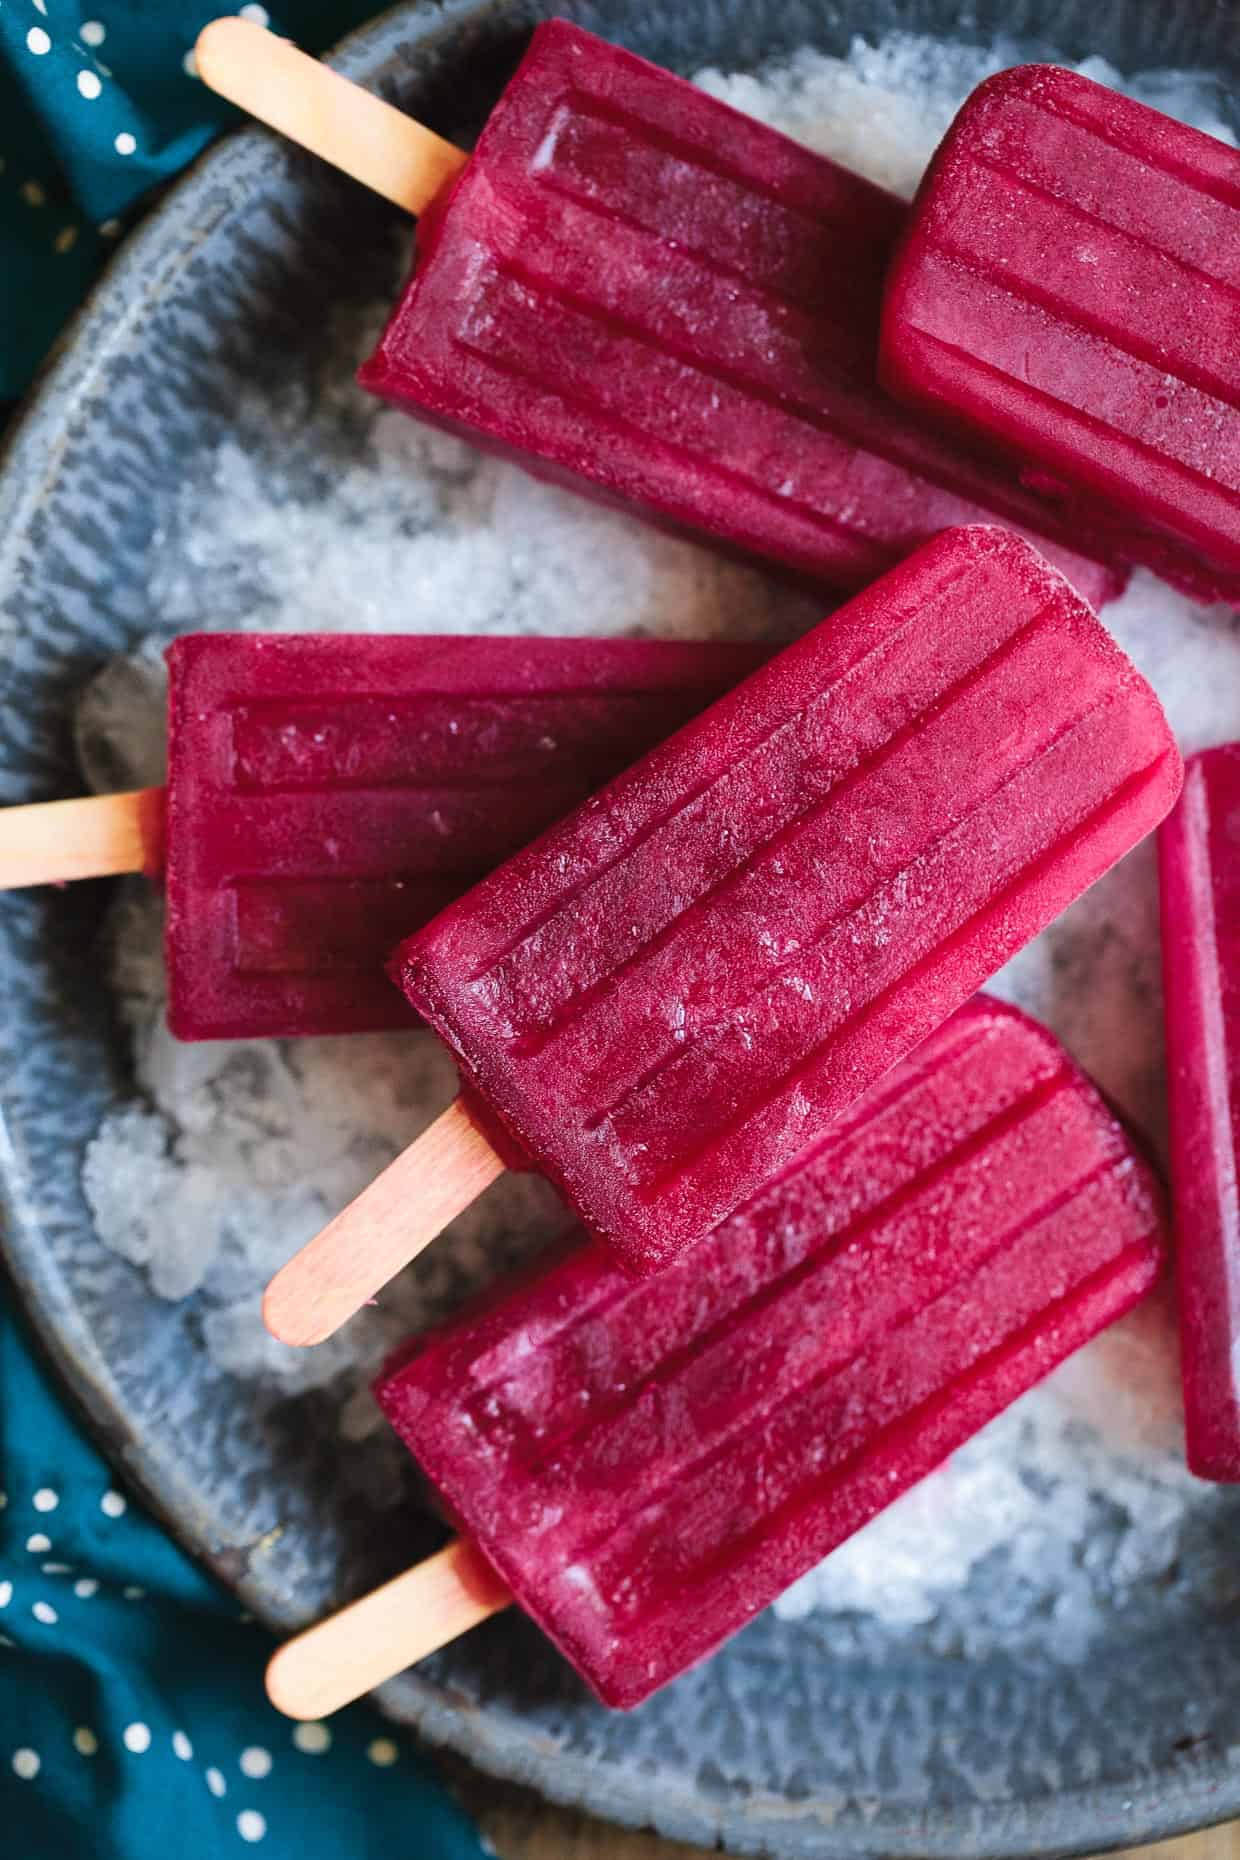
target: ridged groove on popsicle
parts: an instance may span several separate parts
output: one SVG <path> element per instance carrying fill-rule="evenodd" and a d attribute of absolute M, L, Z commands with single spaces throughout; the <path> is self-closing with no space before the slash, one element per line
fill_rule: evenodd
<path fill-rule="evenodd" d="M 504 1441 L 518 1463 L 552 1469 L 585 1448 L 581 1436 L 601 1422 L 608 1426 L 608 1461 L 618 1466 L 625 1434 L 647 1443 L 660 1434 L 669 1403 L 691 1432 L 711 1418 L 722 1452 L 736 1429 L 783 1405 L 811 1374 L 814 1384 L 843 1372 L 857 1351 L 882 1344 L 904 1324 L 982 1270 L 989 1259 L 1078 1199 L 1095 1214 L 1106 1199 L 1093 1193 L 1099 1183 L 1127 1168 L 1129 1159 L 1120 1137 L 1084 1176 L 1066 1185 L 1047 1184 L 1046 1145 L 1065 1122 L 1073 1139 L 1080 1131 L 1061 1116 L 1074 1080 L 1066 1069 L 1044 1081 L 894 1191 L 842 1225 L 749 1298 L 712 1306 L 709 1325 L 678 1353 L 662 1354 L 644 1332 L 649 1317 L 640 1295 L 616 1298 L 597 1332 L 598 1313 L 560 1337 L 555 1355 L 573 1366 L 547 1385 L 547 1366 L 540 1363 L 540 1383 L 556 1396 L 537 1417 L 525 1413 L 525 1455 L 516 1452 L 515 1415 L 505 1431 L 505 1377 L 478 1378 L 461 1411 L 469 1427 Z M 590 1349 L 615 1339 L 626 1306 L 637 1328 L 622 1359 L 600 1349 L 604 1361 L 624 1361 L 618 1384 L 598 1375 Z M 695 1463 L 668 1456 L 662 1447 L 658 1480 L 643 1485 L 643 1504 L 668 1491 Z M 972 1206 L 960 1185 L 979 1158 L 1005 1179 L 1002 1195 L 990 1197 L 991 1181 L 974 1188 Z M 968 1230 L 981 1213 L 995 1213 L 995 1226 L 976 1237 Z M 945 1240 L 955 1227 L 964 1227 L 970 1243 L 953 1249 Z M 593 1396 L 589 1415 L 583 1415 L 582 1380 Z M 685 1310 L 684 1286 L 668 1290 Z M 892 1253 L 900 1259 L 900 1273 L 888 1275 Z M 876 1256 L 884 1257 L 884 1275 L 872 1271 Z M 519 1363 L 507 1372 L 520 1380 Z"/>
<path fill-rule="evenodd" d="M 969 350 L 928 332 L 928 339 L 954 354 L 962 370 L 976 370 L 978 383 L 1008 387 L 1030 405 L 1042 394 L 1060 403 L 1059 418 L 1117 450 L 1116 460 L 1090 462 L 1089 475 L 1101 490 L 1112 490 L 1143 455 L 1175 472 L 1183 481 L 1183 498 L 1194 485 L 1209 508 L 1229 512 L 1240 499 L 1240 470 L 1234 429 L 1240 426 L 1240 387 L 1203 362 L 1196 367 L 1183 357 L 1169 370 L 1162 345 L 1142 343 L 1125 327 L 1098 319 L 1087 324 L 1062 283 L 1041 264 L 1025 278 L 1006 261 L 993 275 L 948 248 L 924 259 L 920 285 L 938 309 L 941 328 L 962 327 L 968 314 Z M 1171 313 L 1192 320 L 1188 291 Z M 1043 344 L 1030 339 L 1031 324 L 1045 333 Z M 1170 516 L 1179 512 L 1178 500 L 1166 504 Z M 1081 240 L 1097 236 L 1082 227 Z M 1149 283 L 1162 276 L 1161 262 Z M 977 183 L 971 193 L 986 193 Z"/>
<path fill-rule="evenodd" d="M 429 230 L 418 272 L 362 378 L 366 385 L 472 437 L 529 452 L 535 470 L 578 472 L 584 424 L 591 430 L 591 476 L 595 493 L 645 505 L 664 520 L 715 531 L 812 578 L 855 588 L 944 526 L 1001 517 L 1031 534 L 1094 600 L 1116 590 L 1112 573 L 1080 557 L 1063 526 L 1005 470 L 975 458 L 885 399 L 873 379 L 882 273 L 904 214 L 900 203 L 872 185 L 690 90 L 678 125 L 669 127 L 669 77 L 559 21 L 537 32 L 528 58 L 484 130 L 476 161 Z M 523 406 L 510 431 L 495 409 L 512 403 L 515 384 Z"/>
<path fill-rule="evenodd" d="M 1159 1265 L 1163 1212 L 1155 1185 L 1110 1113 L 1046 1035 L 1007 1010 L 978 1006 L 933 1041 L 839 1132 L 652 1284 L 632 1285 L 591 1248 L 497 1310 L 451 1325 L 379 1388 L 384 1406 L 452 1507 L 530 1611 L 612 1704 L 634 1704 L 656 1674 L 700 1656 L 1150 1285 Z"/>
<path fill-rule="evenodd" d="M 986 1044 L 983 1022 L 946 1059 L 943 1066 L 958 1094 L 951 1144 L 918 1167 L 914 1158 L 894 1190 L 882 1155 L 900 1118 L 901 1137 L 919 1113 L 918 1092 L 930 1084 L 935 1137 L 946 1123 L 942 1073 L 916 1072 L 861 1130 L 856 1153 L 837 1134 L 729 1221 L 726 1236 L 699 1265 L 710 1268 L 709 1322 L 692 1321 L 702 1296 L 691 1274 L 660 1275 L 658 1318 L 651 1317 L 649 1285 L 610 1276 L 607 1295 L 576 1310 L 556 1336 L 541 1335 L 537 1406 L 532 1410 L 509 1407 L 505 1384 L 521 1381 L 517 1350 L 473 1361 L 461 1417 L 525 1467 L 564 1462 L 583 1431 L 675 1400 L 687 1417 L 697 1389 L 709 1402 L 727 1386 L 738 1413 L 749 1414 L 748 1394 L 764 1408 L 780 1403 L 809 1351 L 820 1374 L 832 1369 L 832 1353 L 880 1336 L 908 1316 L 907 1300 L 930 1299 L 979 1268 L 981 1256 L 954 1260 L 936 1223 L 900 1283 L 882 1282 L 846 1337 L 820 1319 L 855 1272 L 870 1277 L 870 1245 L 900 1246 L 906 1218 L 914 1227 L 937 1196 L 947 1219 L 965 1221 L 977 1211 L 957 1196 L 959 1183 L 984 1152 L 1015 1201 L 1045 1192 L 1040 1153 L 1050 1133 L 1065 1134 L 1059 1111 L 1077 1076 L 1062 1060 L 1030 1073 L 1026 1053 L 993 1055 L 997 1072 L 984 1108 L 966 1103 L 972 1073 Z M 772 1207 L 782 1222 L 758 1255 L 770 1273 L 753 1292 L 752 1241 Z M 1087 1175 L 1088 1184 L 1126 1158 L 1118 1131 L 1112 1150 Z M 665 1335 L 680 1322 L 693 1334 L 683 1349 L 667 1353 Z M 611 1342 L 624 1335 L 623 1370 L 613 1378 Z M 795 1303 L 806 1318 L 800 1338 L 794 1337 L 788 1310 Z M 1057 1208 L 1087 1184 L 1052 1195 Z M 1012 1236 L 999 1231 L 987 1242 L 997 1249 Z M 589 1413 L 583 1415 L 582 1388 L 592 1395 Z M 874 1164 L 863 1176 L 862 1153 Z"/>
<path fill-rule="evenodd" d="M 1075 748 L 1078 735 L 1105 737 L 1125 696 L 1105 662 L 1084 663 L 1069 700 L 1056 711 L 1029 701 L 1008 729 L 1007 754 L 981 769 L 971 751 L 972 736 L 996 707 L 1017 707 L 1024 691 L 1040 697 L 1063 658 L 1062 643 L 1054 609 L 1042 608 L 946 686 L 904 688 L 873 707 L 870 740 L 832 740 L 835 713 L 863 677 L 896 679 L 886 653 L 875 653 L 807 707 L 801 717 L 731 765 L 708 789 L 644 834 L 606 874 L 573 892 L 471 985 L 529 1057 L 555 1040 L 583 1007 L 638 970 L 706 942 L 721 922 L 734 918 L 757 972 L 776 978 L 827 929 L 856 910 L 884 883 L 902 878 L 939 836 L 966 831 L 972 814 L 998 799 L 1026 768 Z M 882 837 L 863 890 L 834 873 L 832 840 L 843 808 L 872 815 Z M 667 1056 L 735 1004 L 720 995 L 696 1000 L 694 1021 L 666 1030 Z M 915 817 L 894 819 L 885 793 L 923 775 L 930 784 Z M 563 959 L 581 940 L 583 919 L 600 930 L 610 918 L 617 930 L 568 966 Z M 679 885 L 673 897 L 656 883 L 658 870 L 675 860 Z M 728 824 L 712 843 L 704 827 L 714 817 Z M 746 824 L 765 799 L 757 827 Z"/>
<path fill-rule="evenodd" d="M 1019 842 L 991 874 L 991 884 L 961 882 L 936 925 L 929 914 L 949 883 L 960 828 L 853 911 L 829 925 L 826 935 L 809 943 L 803 958 L 741 1004 L 740 1014 L 760 1019 L 778 989 L 781 1026 L 757 1058 L 749 1035 L 738 1040 L 733 1026 L 716 1024 L 689 1050 L 670 1049 L 619 1097 L 597 1113 L 596 1129 L 613 1131 L 622 1143 L 629 1123 L 656 1133 L 629 1179 L 655 1185 L 685 1171 L 723 1134 L 767 1107 L 773 1097 L 871 1009 L 910 989 L 973 934 L 989 935 L 1004 953 L 1002 918 L 1120 810 L 1138 803 L 1160 784 L 1168 758 L 1165 752 L 1117 787 L 1107 777 L 1100 800 L 1086 792 L 1066 832 Z M 708 1138 L 700 1150 L 687 1152 L 658 1142 L 658 1106 L 675 1104 L 688 1081 L 703 1088 L 699 1097 Z M 998 836 L 1007 810 L 1020 820 L 1031 818 L 1038 799 L 1036 784 L 1011 782 L 1000 793 L 994 806 L 969 816 L 965 827 L 990 826 Z M 874 920 L 882 922 L 882 945 L 868 962 L 863 952 L 879 943 Z M 982 962 L 978 981 L 999 965 L 989 954 Z M 813 1012 L 823 999 L 841 1004 L 834 1012 Z M 819 1038 L 807 1048 L 801 1036 L 812 1026 Z M 1060 741 L 1077 749 L 1076 732 Z"/>
<path fill-rule="evenodd" d="M 758 677 L 749 703 L 724 706 L 607 792 L 472 897 L 469 914 L 448 913 L 407 950 L 406 985 L 520 1140 L 548 1164 L 586 1219 L 645 1270 L 674 1253 L 693 1202 L 704 1233 L 858 1093 L 884 1037 L 915 1044 L 941 1018 L 943 977 L 963 998 L 1163 815 L 1179 783 L 1179 758 L 1153 695 L 1084 607 L 1019 543 L 995 530 L 967 532 L 920 557 L 916 595 L 898 596 L 879 630 L 864 597 Z M 552 1129 L 538 1107 L 552 1095 L 561 1109 Z"/>
<path fill-rule="evenodd" d="M 406 1027 L 414 1017 L 382 969 L 396 943 L 769 656 L 764 647 L 702 642 L 405 637 L 195 635 L 177 642 L 170 652 L 171 799 L 178 851 L 168 873 L 168 960 L 171 1024 L 187 1039 Z"/>
<path fill-rule="evenodd" d="M 1236 863 L 1235 800 L 1240 791 L 1240 746 L 1230 745 L 1189 759 L 1181 801 L 1160 831 L 1160 877 L 1168 1084 L 1187 1461 L 1198 1477 L 1227 1483 L 1240 1481 L 1240 1211 L 1236 1148 L 1240 1043 L 1230 996 L 1240 950 L 1240 885 Z"/>
<path fill-rule="evenodd" d="M 1217 141 L 1066 71 L 1029 68 L 991 79 L 965 107 L 926 179 L 909 252 L 894 268 L 884 339 L 884 367 L 897 390 L 919 401 L 944 397 L 950 409 L 1082 488 L 1118 503 L 1108 520 L 1121 551 L 1216 597 L 1227 574 L 1240 589 L 1240 373 L 1223 331 L 1234 330 L 1240 317 L 1240 156 Z M 1173 535 L 1144 546 L 1139 533 L 1146 518 L 1124 514 L 1133 490 Z M 1194 537 L 1211 564 L 1204 569 L 1183 546 Z M 1060 485 L 1055 500 L 1070 509 L 1074 494 Z"/>
<path fill-rule="evenodd" d="M 934 444 L 904 415 L 844 382 L 832 387 L 830 418 L 679 356 L 637 328 L 598 319 L 514 273 L 479 266 L 471 253 L 442 254 L 423 314 L 443 317 L 469 293 L 468 319 L 463 318 L 443 399 L 456 419 L 440 422 L 476 441 L 488 400 L 518 384 L 543 434 L 592 428 L 597 478 L 603 497 L 649 504 L 654 514 L 687 528 L 712 528 L 738 547 L 772 557 L 771 531 L 780 534 L 779 567 L 812 581 L 850 590 L 872 579 L 937 531 L 954 525 L 1003 520 L 1033 541 L 1095 603 L 1115 595 L 1123 576 L 1071 551 L 1052 530 L 1038 530 L 1039 505 L 993 471 L 983 483 L 934 459 Z M 557 358 L 554 394 L 540 375 L 536 360 L 551 345 Z M 376 370 L 366 384 L 399 401 L 399 379 Z M 564 450 L 540 436 L 537 455 Z M 759 421 L 765 437 L 759 454 L 751 443 Z M 669 428 L 664 412 L 677 406 L 676 426 Z"/>

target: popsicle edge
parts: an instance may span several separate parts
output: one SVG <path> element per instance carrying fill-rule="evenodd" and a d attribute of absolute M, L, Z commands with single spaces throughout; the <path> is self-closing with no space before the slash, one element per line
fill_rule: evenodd
<path fill-rule="evenodd" d="M 938 1448 L 950 1453 L 1012 1400 L 998 1391 L 1014 1363 L 1027 1365 L 1031 1387 L 1106 1324 L 1114 1321 L 1151 1289 L 1165 1258 L 1157 1224 L 1143 1242 L 1133 1242 L 1034 1321 L 1019 1328 L 955 1382 L 950 1401 L 939 1391 L 914 1411 L 917 1426 L 929 1428 Z M 388 1629 L 386 1658 L 378 1648 L 369 1671 L 371 1684 L 380 1684 L 409 1663 L 437 1649 L 485 1618 L 467 1601 L 458 1616 L 450 1579 L 446 1595 L 435 1586 L 429 1564 L 423 1564 L 364 1600 L 380 1604 Z M 277 1671 L 272 1701 L 292 1715 L 309 1715 L 311 1703 L 323 1716 L 360 1695 L 353 1626 L 361 1601 L 302 1637 L 305 1647 L 287 1672 Z M 486 1583 L 509 1599 L 503 1541 L 498 1539 L 484 1553 L 464 1539 L 440 1555 L 472 1556 Z M 894 1478 L 891 1459 L 900 1460 L 907 1416 L 883 1430 L 877 1445 L 882 1481 Z M 639 1682 L 634 1690 L 599 1687 L 592 1676 L 588 1681 L 606 1706 L 624 1711 L 641 1704 L 650 1690 Z M 581 1667 L 553 1619 L 527 1599 L 520 1604 L 571 1664 Z M 1159 1213 L 1163 1204 L 1152 1169 L 1132 1157 L 1148 1179 Z M 966 1433 L 959 1435 L 953 1423 L 962 1400 L 970 1423 Z M 363 1619 L 360 1624 L 362 1643 L 378 1634 L 379 1606 L 373 1627 Z M 875 1514 L 871 1512 L 852 1522 L 835 1549 Z M 376 1392 L 389 1420 L 401 1430 L 380 1384 Z M 1066 1070 L 1096 1094 L 1096 1087 L 1068 1061 Z M 433 1484 L 440 1486 L 439 1473 L 431 1462 L 423 1462 Z M 1115 1115 L 1101 1099 L 1098 1107 L 1112 1123 Z M 1005 1013 L 1022 1024 L 1027 1018 L 1011 1008 Z M 1046 1030 L 1030 1021 L 1031 1030 L 1049 1040 Z M 450 1336 L 460 1314 L 442 1328 Z M 846 1490 L 842 1501 L 847 1511 L 853 1504 Z M 710 1650 L 701 1653 L 693 1664 L 710 1657 Z M 449 1491 L 448 1510 L 456 1509 Z"/>
<path fill-rule="evenodd" d="M 1047 598 L 1063 598 L 1073 628 L 1084 628 L 1090 648 L 1112 668 L 1118 693 L 1144 716 L 1150 733 L 1151 759 L 1106 803 L 1103 825 L 1116 801 L 1142 816 L 1126 844 L 1106 854 L 1078 887 L 1082 893 L 1156 828 L 1178 798 L 1183 778 L 1182 757 L 1156 691 L 1069 579 L 1026 539 L 998 524 L 967 524 L 944 531 L 837 610 L 826 623 L 838 630 L 886 591 L 901 589 L 915 562 L 925 564 L 967 540 L 976 557 L 1006 556 L 1022 560 L 1035 572 Z M 478 1070 L 475 1053 L 453 1027 L 439 988 L 419 957 L 423 941 L 434 928 L 435 919 L 399 945 L 389 970 L 416 1010 L 450 1049 L 465 1085 L 481 1099 L 500 1146 L 526 1157 L 540 1154 L 536 1132 L 494 1102 Z M 634 1261 L 618 1239 L 615 1217 L 605 1202 L 586 1199 L 558 1158 L 542 1155 L 537 1166 L 588 1230 L 607 1239 L 637 1276 L 669 1263 L 670 1253 L 648 1267 Z M 1014 898 L 1039 891 L 1049 861 L 1042 857 L 1021 879 L 1010 882 L 944 943 L 959 946 L 1001 917 Z M 568 823 L 562 822 L 478 884 L 473 895 L 488 894 L 506 871 L 534 858 Z M 807 650 L 808 634 L 751 674 L 737 689 L 757 692 L 777 677 L 776 665 Z M 735 691 L 724 696 L 652 753 L 666 757 L 673 745 L 710 728 L 720 706 L 734 702 Z M 1080 845 L 1096 827 L 1096 817 L 1071 834 L 1057 855 L 1080 857 Z M 637 772 L 632 768 L 614 779 L 600 794 L 622 793 Z M 1070 902 L 1064 899 L 1041 913 L 1039 931 Z M 1000 965 L 988 965 L 976 974 L 973 987 L 983 987 Z M 933 1031 L 933 1023 L 921 1026 L 918 1041 Z M 716 1216 L 722 1221 L 737 1204 Z"/>
<path fill-rule="evenodd" d="M 271 1703 L 287 1717 L 304 1721 L 330 1716 L 512 1604 L 513 1594 L 485 1556 L 466 1539 L 454 1539 L 444 1549 L 295 1637 L 277 1650 L 266 1668 L 266 1689 Z M 1067 1334 L 1047 1348 L 1035 1335 L 1021 1334 L 965 1378 L 964 1395 L 973 1421 L 965 1440 L 1010 1404 L 994 1398 L 993 1381 L 1016 1360 L 1031 1356 L 1039 1365 L 1030 1388 L 1087 1339 Z M 1098 1304 L 1113 1304 L 1100 1329 L 1134 1305 L 1152 1288 L 1158 1265 L 1132 1249 L 1081 1288 L 1055 1314 L 1067 1333 Z M 642 1689 L 598 1696 L 611 1709 L 632 1710 L 650 1694 Z M 926 1405 L 924 1423 L 946 1437 L 946 1404 L 939 1398 Z M 544 1633 L 570 1658 L 551 1622 L 538 1611 L 530 1611 Z M 880 1451 L 889 1454 L 901 1431 L 894 1428 Z M 948 1439 L 947 1452 L 954 1451 L 962 1439 Z M 712 1656 L 709 1651 L 693 1662 L 696 1667 Z"/>
<path fill-rule="evenodd" d="M 1237 1217 L 1236 1161 L 1226 1066 L 1219 1058 L 1225 1047 L 1216 926 L 1208 857 L 1202 845 L 1208 834 L 1209 808 L 1205 773 L 1200 758 L 1189 761 L 1181 802 L 1161 826 L 1158 843 L 1164 1004 L 1179 1294 L 1186 1461 L 1194 1476 L 1217 1483 L 1236 1483 L 1240 1470 L 1226 1443 L 1229 1429 L 1221 1414 L 1224 1395 L 1217 1378 L 1220 1358 L 1194 1340 L 1198 1328 L 1216 1336 L 1216 1315 L 1202 1289 L 1202 1279 L 1225 1278 L 1231 1261 L 1224 1214 L 1234 1227 Z M 1196 1146 L 1186 1137 L 1199 1119 L 1212 1141 Z M 1189 1180 L 1177 1179 L 1190 1149 L 1196 1165 Z M 1197 1044 L 1203 1057 L 1195 1065 L 1184 1058 Z"/>

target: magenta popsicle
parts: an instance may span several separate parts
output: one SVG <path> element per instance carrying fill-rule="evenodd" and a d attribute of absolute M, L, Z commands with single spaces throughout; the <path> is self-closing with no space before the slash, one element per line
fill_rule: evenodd
<path fill-rule="evenodd" d="M 1057 521 L 1110 544 L 1123 560 L 1144 563 L 1203 598 L 1240 599 L 1240 370 L 1236 306 L 1240 275 L 1240 152 L 1072 72 L 1046 65 L 1004 71 L 981 86 L 962 109 L 927 173 L 887 284 L 880 375 L 892 393 L 1035 465 L 1025 481 L 1041 488 Z"/>
<path fill-rule="evenodd" d="M 1160 832 L 1164 992 L 1187 1454 L 1190 1469 L 1205 1479 L 1240 1482 L 1240 1208 L 1237 1201 L 1237 1123 L 1240 1106 L 1240 745 L 1230 745 L 1189 758 L 1182 799 Z"/>
<path fill-rule="evenodd" d="M 409 939 L 393 965 L 413 1005 L 450 1045 L 488 1137 L 546 1171 L 584 1221 L 637 1273 L 664 1267 L 786 1166 L 875 1081 L 1163 817 L 1180 789 L 1181 761 L 1155 696 L 1077 594 L 1022 541 L 997 527 L 948 531 L 817 628 Z"/>
<path fill-rule="evenodd" d="M 181 639 L 169 651 L 170 682 L 166 952 L 171 1026 L 184 1039 L 340 1033 L 414 1025 L 415 1019 L 383 970 L 393 944 L 762 662 L 768 650 L 756 646 L 619 640 L 410 636 L 271 636 L 204 634 Z"/>
<path fill-rule="evenodd" d="M 656 1281 L 633 1283 L 594 1245 L 427 1339 L 377 1386 L 383 1408 L 436 1487 L 451 1518 L 606 1704 L 629 1708 L 708 1655 L 799 1577 L 1151 1287 L 1165 1248 L 1163 1199 L 1152 1173 L 1098 1093 L 1046 1031 L 1013 1010 L 981 998 L 937 1033 L 786 1172 Z"/>
<path fill-rule="evenodd" d="M 771 564 L 814 585 L 854 591 L 944 527 L 982 520 L 1022 527 L 1094 603 L 1117 591 L 1121 578 L 1100 564 L 1088 525 L 1067 525 L 1022 489 L 1010 467 L 966 449 L 896 407 L 876 388 L 875 362 L 883 273 L 906 211 L 896 198 L 641 59 L 561 19 L 541 25 L 463 172 L 419 222 L 415 272 L 360 380 L 418 416 L 514 458 L 533 472 Z"/>

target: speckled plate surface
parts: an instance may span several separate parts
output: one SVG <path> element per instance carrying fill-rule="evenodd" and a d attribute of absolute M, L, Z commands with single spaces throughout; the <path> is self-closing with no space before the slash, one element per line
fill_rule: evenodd
<path fill-rule="evenodd" d="M 845 1650 L 814 1627 L 763 1617 L 712 1662 L 629 1717 L 603 1713 L 522 1619 L 505 1616 L 386 1689 L 388 1708 L 487 1768 L 618 1819 L 742 1851 L 787 1855 L 1052 1854 L 1153 1837 L 1240 1812 L 1240 1623 L 1188 1569 L 1161 1600 L 1125 1620 L 1084 1665 L 1063 1666 L 1029 1640 L 971 1661 L 908 1634 L 859 1633 Z M 145 575 L 153 534 L 193 456 L 221 439 L 241 381 L 319 378 L 329 305 L 365 301 L 391 283 L 387 210 L 260 132 L 246 132 L 213 153 L 163 203 L 81 316 L 10 446 L 0 484 L 0 801 L 52 796 L 73 790 L 70 700 L 96 666 L 152 630 Z M 5 898 L 0 914 L 0 1158 L 8 1261 L 49 1348 L 118 1463 L 186 1541 L 277 1629 L 298 1624 L 434 1543 L 437 1529 L 417 1510 L 399 1450 L 381 1435 L 364 1445 L 365 1480 L 341 1457 L 330 1396 L 290 1400 L 220 1376 L 204 1351 L 194 1299 L 172 1306 L 151 1297 L 140 1274 L 96 1242 L 79 1182 L 83 1149 L 105 1112 L 129 1091 L 127 1050 L 95 955 L 101 888 Z M 952 9 L 914 1 L 716 0 L 662 7 L 611 1 L 556 8 L 682 71 L 710 62 L 739 68 L 807 42 L 842 51 L 855 28 L 955 31 L 989 40 L 997 29 L 1128 67 L 1193 63 L 1240 75 L 1240 8 L 1223 3 L 976 4 L 961 27 Z M 481 114 L 514 61 L 539 5 L 456 3 L 399 9 L 348 43 L 340 66 L 447 130 Z M 1201 1565 L 1236 1541 L 1236 1508 L 1221 1500 Z M 369 1497 L 389 1469 L 387 1510 Z"/>

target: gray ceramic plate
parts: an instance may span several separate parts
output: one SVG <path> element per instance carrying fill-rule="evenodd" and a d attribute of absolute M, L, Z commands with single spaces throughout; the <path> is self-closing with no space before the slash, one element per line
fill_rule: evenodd
<path fill-rule="evenodd" d="M 729 1847 L 789 1855 L 1052 1854 L 1165 1834 L 1240 1811 L 1240 1620 L 1219 1611 L 1191 1570 L 1151 1607 L 1126 1618 L 1085 1667 L 1063 1667 L 1028 1642 L 978 1662 L 934 1651 L 917 1636 L 858 1635 L 845 1649 L 812 1627 L 762 1618 L 712 1662 L 631 1716 L 610 1716 L 592 1704 L 527 1623 L 506 1616 L 388 1688 L 389 1709 L 488 1768 L 618 1819 Z M 0 800 L 71 792 L 70 698 L 93 669 L 153 627 L 143 589 L 152 536 L 179 476 L 227 430 L 238 385 L 320 367 L 329 305 L 366 301 L 390 285 L 386 212 L 313 163 L 254 131 L 232 139 L 176 189 L 125 252 L 79 321 L 13 442 L 0 486 Z M 138 1273 L 96 1243 L 79 1185 L 82 1150 L 106 1109 L 127 1093 L 127 1053 L 91 953 L 102 894 L 85 887 L 7 899 L 0 915 L 0 1150 L 9 1262 L 49 1348 L 118 1462 L 187 1543 L 277 1629 L 302 1621 L 434 1541 L 434 1528 L 410 1505 L 381 1514 L 365 1495 L 383 1481 L 345 1482 L 328 1397 L 289 1402 L 220 1377 L 203 1351 L 194 1300 L 172 1307 L 151 1297 Z M 964 28 L 929 0 L 714 0 L 665 6 L 604 0 L 560 9 L 674 67 L 741 66 L 807 42 L 842 51 L 854 28 L 1013 33 L 1132 67 L 1190 63 L 1240 73 L 1240 11 L 1220 0 L 1152 6 L 1145 0 L 979 1 Z M 340 65 L 447 129 L 481 114 L 542 8 L 528 0 L 401 8 L 349 43 Z M 1204 1562 L 1234 1537 L 1235 1511 L 1223 1508 Z M 403 1490 L 395 1456 L 388 1491 Z"/>

